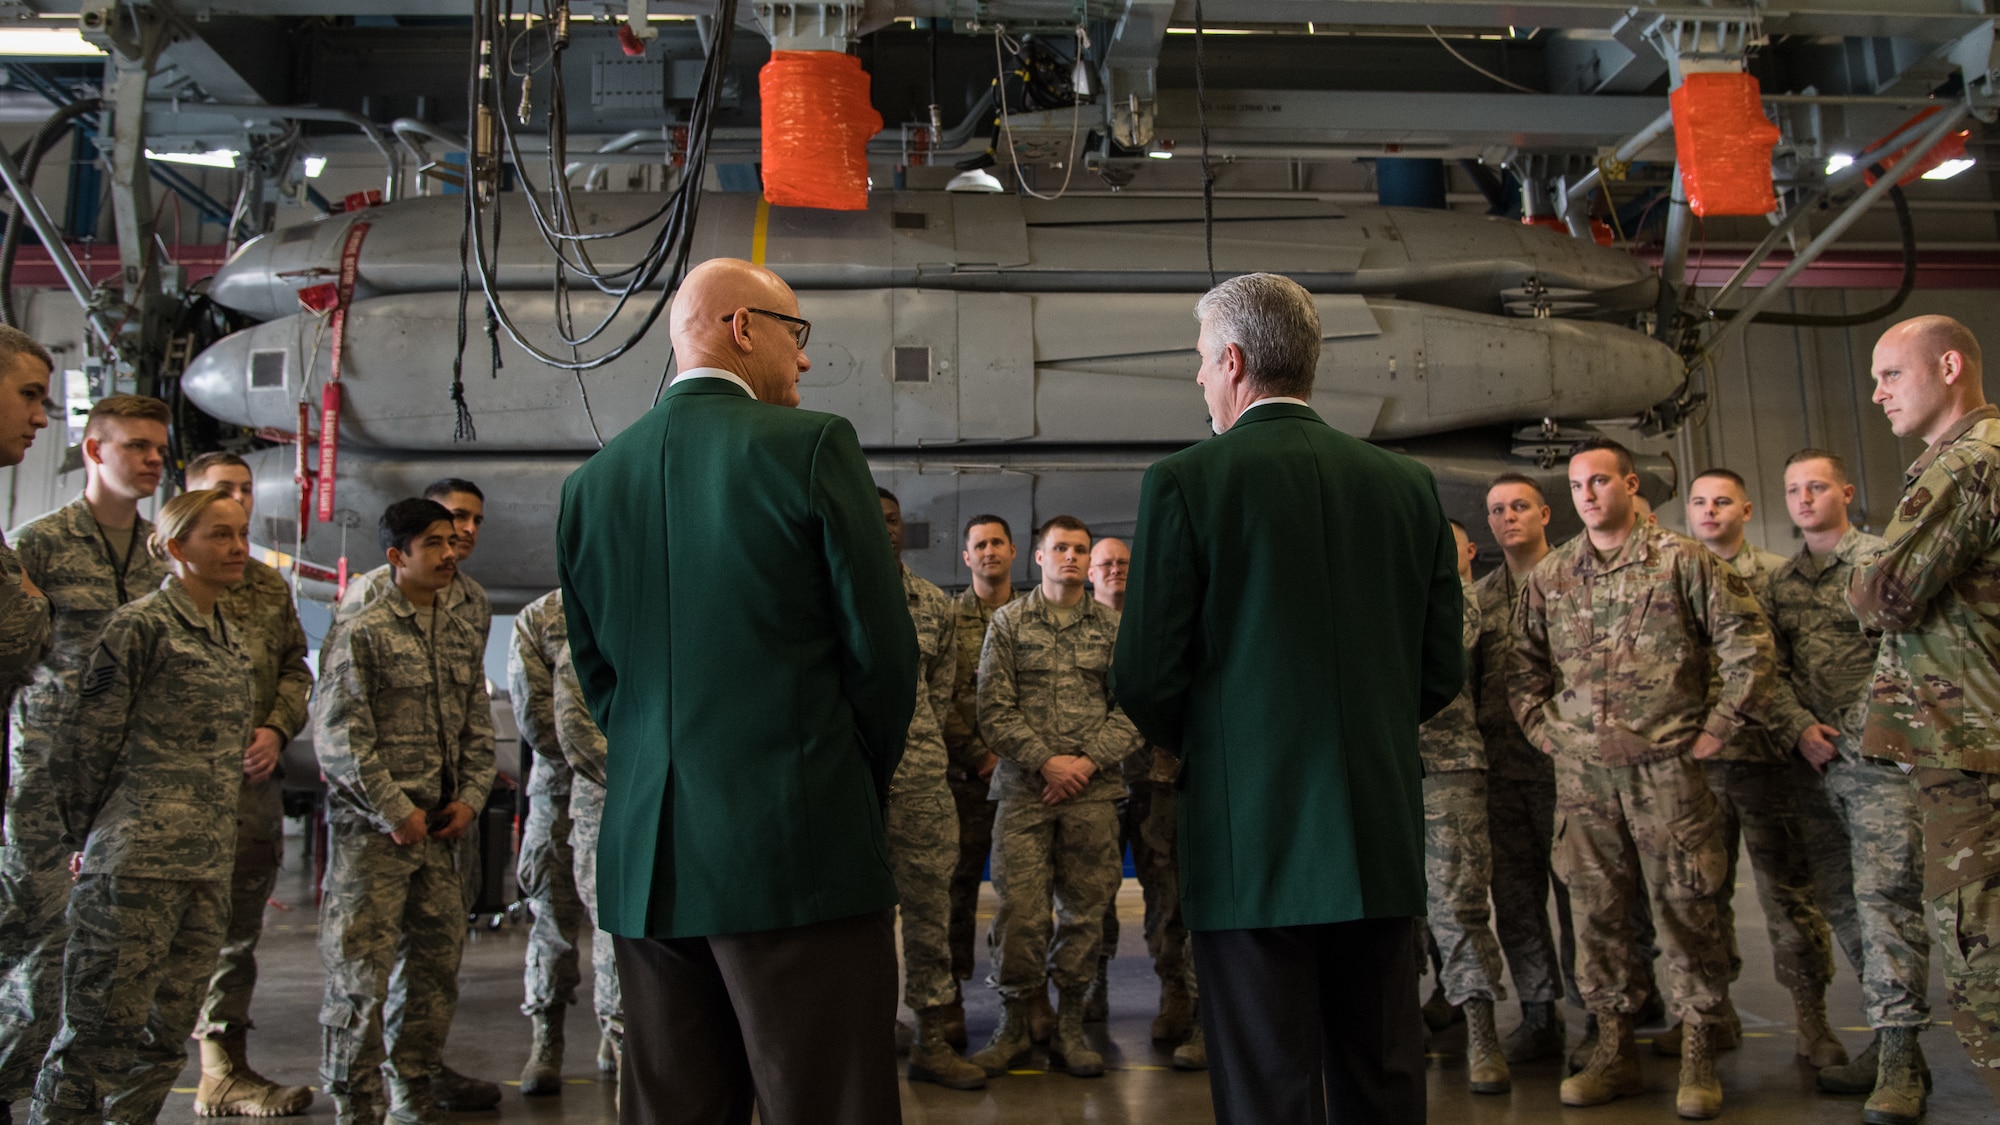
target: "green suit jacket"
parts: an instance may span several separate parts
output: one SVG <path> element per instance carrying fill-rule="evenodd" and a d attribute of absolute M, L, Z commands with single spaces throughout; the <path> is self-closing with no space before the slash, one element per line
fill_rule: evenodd
<path fill-rule="evenodd" d="M 558 530 L 558 567 L 575 669 L 608 746 L 607 794 L 599 847 L 599 926 L 619 936 L 668 938 L 757 931 L 803 925 L 887 908 L 898 901 L 886 853 L 883 805 L 914 709 L 918 645 L 870 476 L 852 425 L 838 416 L 762 404 L 723 379 L 695 378 L 669 388 L 660 404 L 571 475 L 564 487 Z"/>
<path fill-rule="evenodd" d="M 1341 434 L 1306 407 L 1280 403 L 1255 406 L 1226 433 L 1155 463 L 1144 478 L 1132 571 L 1116 653 L 1114 686 L 1120 705 L 1149 741 L 1181 755 L 1178 855 L 1184 921 L 1194 930 L 1263 928 L 1425 914 L 1419 723 L 1444 707 L 1463 686 L 1462 596 L 1454 562 L 1454 540 L 1427 470 L 1418 463 Z"/>

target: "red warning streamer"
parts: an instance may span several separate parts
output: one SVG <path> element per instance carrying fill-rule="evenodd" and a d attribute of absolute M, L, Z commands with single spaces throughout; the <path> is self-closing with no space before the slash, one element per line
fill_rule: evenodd
<path fill-rule="evenodd" d="M 323 389 L 319 470 L 317 485 L 317 518 L 320 523 L 331 522 L 334 517 L 339 425 L 342 399 L 339 382 L 342 370 L 345 324 L 358 272 L 359 253 L 370 223 L 356 220 L 349 228 L 343 245 L 337 282 L 338 298 L 332 314 L 330 376 Z"/>

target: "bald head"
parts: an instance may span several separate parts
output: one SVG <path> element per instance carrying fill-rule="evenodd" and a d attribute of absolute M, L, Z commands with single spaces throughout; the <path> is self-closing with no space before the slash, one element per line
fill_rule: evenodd
<path fill-rule="evenodd" d="M 771 270 L 739 259 L 715 258 L 690 269 L 674 297 L 669 328 L 678 367 L 683 372 L 699 367 L 721 368 L 745 379 L 761 401 L 786 406 L 798 406 L 797 379 L 811 364 L 795 341 L 799 326 L 779 317 L 799 318 L 798 301 L 789 286 Z"/>
<path fill-rule="evenodd" d="M 1121 611 L 1128 583 L 1131 552 L 1124 542 L 1116 538 L 1106 537 L 1096 541 L 1092 548 L 1088 575 L 1096 601 Z"/>
<path fill-rule="evenodd" d="M 1874 350 L 1871 372 L 1876 385 L 1872 400 L 1882 407 L 1893 432 L 1899 436 L 1921 438 L 1928 444 L 1934 444 L 1966 414 L 1985 405 L 1979 342 L 1969 328 L 1952 317 L 1929 315 L 1904 320 L 1883 333 Z"/>

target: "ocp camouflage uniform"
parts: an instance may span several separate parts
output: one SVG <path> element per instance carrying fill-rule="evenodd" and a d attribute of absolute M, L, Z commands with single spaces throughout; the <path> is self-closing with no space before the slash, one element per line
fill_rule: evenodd
<path fill-rule="evenodd" d="M 1832 977 L 1832 936 L 1818 903 L 1796 789 L 1800 781 L 1793 767 L 1793 744 L 1782 743 L 1767 725 L 1751 724 L 1727 741 L 1721 754 L 1704 763 L 1704 773 L 1723 813 L 1722 843 L 1727 862 L 1717 904 L 1719 924 L 1727 942 L 1732 984 L 1740 976 L 1742 965 L 1733 906 L 1740 841 L 1749 854 L 1759 902 L 1765 916 L 1777 982 L 1789 990 L 1823 991 Z M 1744 579 L 1768 617 L 1770 576 L 1787 561 L 1782 557 L 1747 544 L 1732 558 L 1722 562 Z M 1775 681 L 1767 706 L 1768 710 L 1796 709 L 1786 680 Z M 1711 692 L 1721 690 L 1719 675 L 1711 681 Z"/>
<path fill-rule="evenodd" d="M 436 811 L 452 800 L 481 809 L 495 775 L 494 747 L 479 637 L 443 606 L 417 608 L 394 584 L 331 633 L 323 649 L 314 713 L 314 742 L 326 780 L 331 846 L 320 914 L 319 946 L 327 977 L 321 1013 L 323 1084 L 334 1096 L 379 1104 L 385 1028 L 388 1071 L 399 1082 L 424 1085 L 437 1071 L 457 1000 L 457 973 L 466 929 L 455 843 L 430 837 L 404 848 L 388 835 L 416 810 Z"/>
<path fill-rule="evenodd" d="M 1850 528 L 1824 561 L 1805 548 L 1772 573 L 1769 589 L 1773 627 L 1795 706 L 1774 708 L 1771 723 L 1776 739 L 1792 747 L 1806 728 L 1817 721 L 1838 728 L 1837 757 L 1818 772 L 1800 757 L 1793 766 L 1807 854 L 1814 871 L 1816 896 L 1862 985 L 1865 1011 L 1870 1027 L 1925 1027 L 1931 1022 L 1927 994 L 1930 942 L 1923 917 L 1922 830 L 1913 787 L 1898 767 L 1861 755 L 1868 687 L 1880 645 L 1880 632 L 1860 627 L 1845 597 L 1852 574 L 1881 548 L 1881 539 Z"/>
<path fill-rule="evenodd" d="M 265 906 L 275 888 L 283 851 L 282 778 L 276 770 L 260 783 L 243 779 L 238 805 L 235 861 L 231 877 L 228 927 L 218 962 L 210 979 L 196 1031 L 197 1038 L 220 1039 L 254 1027 L 249 1011 L 258 974 L 255 952 L 264 924 Z M 287 583 L 273 568 L 250 558 L 243 579 L 225 590 L 217 604 L 232 634 L 251 661 L 253 727 L 271 728 L 285 745 L 309 722 L 308 702 L 312 684 L 307 641 Z"/>
<path fill-rule="evenodd" d="M 1580 1006 L 1574 975 L 1576 951 L 1568 889 L 1553 877 L 1550 865 L 1556 804 L 1553 760 L 1527 742 L 1509 704 L 1508 668 L 1512 658 L 1513 623 L 1520 587 L 1504 563 L 1475 583 L 1481 629 L 1471 659 L 1477 721 L 1487 761 L 1487 809 L 1491 856 L 1491 893 L 1494 928 L 1522 1003 L 1553 1003 L 1564 994 Z M 1548 901 L 1553 890 L 1558 935 L 1550 934 Z"/>
<path fill-rule="evenodd" d="M 1717 929 L 1715 900 L 1724 872 L 1720 810 L 1690 750 L 1704 731 L 1726 741 L 1762 708 L 1775 674 L 1769 626 L 1745 581 L 1692 539 L 1642 523 L 1610 559 L 1599 559 L 1584 534 L 1552 552 L 1528 575 L 1516 619 L 1511 684 L 1514 710 L 1528 740 L 1556 756 L 1558 811 L 1554 863 L 1579 915 L 1577 981 L 1588 1009 L 1634 1015 L 1646 999 L 1637 974 L 1632 902 L 1649 891 L 1668 967 L 1671 1007 L 1690 1026 L 1719 1022 L 1728 984 L 1727 949 Z M 1711 652 L 1721 660 L 1722 690 L 1710 701 Z"/>
<path fill-rule="evenodd" d="M 902 758 L 891 780 L 886 824 L 890 863 L 899 894 L 906 1003 L 914 1012 L 951 1003 L 957 994 L 949 942 L 951 878 L 959 856 L 957 815 L 946 779 L 946 750 L 938 717 L 950 710 L 957 665 L 955 624 L 951 604 L 942 591 L 904 566 L 901 575 L 920 650 L 916 706 Z"/>
<path fill-rule="evenodd" d="M 115 608 L 159 589 L 167 571 L 145 546 L 154 529 L 147 519 L 136 520 L 128 552 L 118 558 L 81 496 L 75 501 L 11 534 L 23 570 L 44 593 L 52 610 L 50 638 L 43 658 L 14 699 L 9 742 L 10 774 L 0 868 L 0 1033 L 0 1104 L 26 1100 L 61 1017 L 63 957 L 70 930 L 65 914 L 72 889 L 49 775 L 50 763 L 57 759 L 58 729 L 98 637 Z"/>
<path fill-rule="evenodd" d="M 1910 466 L 1904 498 L 1884 533 L 1885 545 L 1873 563 L 1856 568 L 1849 599 L 1862 626 L 1885 631 L 1873 676 L 1862 753 L 1914 766 L 1925 841 L 1925 888 L 1934 921 L 1934 949 L 1944 972 L 1955 1028 L 1989 1085 L 2000 1091 L 2000 736 L 2000 478 L 2000 409 L 1989 405 L 1967 414 Z"/>
<path fill-rule="evenodd" d="M 569 809 L 573 822 L 574 879 L 588 919 L 594 924 L 597 917 L 597 856 L 605 799 L 607 746 L 584 697 L 566 646 L 557 665 L 554 686 L 554 714 L 560 745 L 574 774 Z M 622 995 L 616 968 L 612 936 L 601 929 L 594 929 L 592 942 L 593 1000 L 600 1033 L 623 1047 Z"/>
<path fill-rule="evenodd" d="M 1094 974 L 1104 911 L 1121 881 L 1115 802 L 1123 789 L 1118 764 L 1143 741 L 1113 699 L 1108 679 L 1120 615 L 1086 597 L 1073 607 L 1056 607 L 1037 589 L 996 610 L 982 651 L 978 680 L 978 727 L 1000 762 L 991 781 L 996 810 L 992 877 L 999 902 L 989 938 L 995 986 L 1005 1001 L 1023 1001 L 1045 994 L 1048 975 L 1064 991 L 1084 989 Z M 1081 792 L 1053 806 L 1043 804 L 1041 766 L 1057 755 L 1084 755 L 1097 767 Z M 1050 917 L 1052 893 L 1057 920 L 1051 945 Z"/>
<path fill-rule="evenodd" d="M 943 732 L 948 754 L 947 778 L 958 818 L 959 853 L 951 881 L 950 943 L 953 975 L 958 980 L 970 980 L 975 962 L 974 945 L 980 887 L 992 848 L 995 808 L 990 781 L 979 776 L 978 764 L 990 750 L 978 724 L 977 675 L 985 637 L 996 609 L 985 606 L 971 587 L 953 601 L 957 669 L 954 680 L 952 704 L 944 716 Z M 1010 588 L 1010 601 L 1016 597 Z"/>
<path fill-rule="evenodd" d="M 161 590 L 115 612 L 95 647 L 57 738 L 65 753 L 53 766 L 54 809 L 65 849 L 84 852 L 69 906 L 74 927 L 66 948 L 63 1020 L 36 1084 L 29 1122 L 154 1121 L 186 1060 L 186 1047 L 227 929 L 243 750 L 253 729 L 253 668 L 222 613 L 203 614 L 177 578 L 168 578 Z"/>
<path fill-rule="evenodd" d="M 526 605 L 515 618 L 508 661 L 510 699 L 519 732 L 535 755 L 526 788 L 530 813 L 521 829 L 516 874 L 520 895 L 529 902 L 532 918 L 525 961 L 523 1015 L 557 1011 L 574 1004 L 580 979 L 578 942 L 583 922 L 583 905 L 575 883 L 571 802 L 573 773 L 563 756 L 556 728 L 553 696 L 554 670 L 567 650 L 567 626 L 559 588 Z"/>
<path fill-rule="evenodd" d="M 1492 931 L 1488 899 L 1492 864 L 1487 821 L 1487 761 L 1478 729 L 1469 667 L 1466 687 L 1446 708 L 1419 726 L 1419 748 L 1424 770 L 1425 862 L 1428 925 L 1442 957 L 1439 979 L 1449 1003 L 1460 1005 L 1470 998 L 1504 999 L 1499 946 Z M 1480 632 L 1479 604 L 1472 588 L 1464 588 L 1463 642 L 1469 651 L 1476 645 Z"/>

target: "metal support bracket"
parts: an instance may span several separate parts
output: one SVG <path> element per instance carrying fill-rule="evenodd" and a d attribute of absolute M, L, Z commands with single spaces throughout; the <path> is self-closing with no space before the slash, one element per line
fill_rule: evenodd
<path fill-rule="evenodd" d="M 1109 42 L 1105 48 L 1102 74 L 1107 106 L 1107 123 L 1112 141 L 1127 149 L 1145 148 L 1153 140 L 1159 58 L 1174 8 L 1172 0 L 1126 0 Z"/>
<path fill-rule="evenodd" d="M 797 4 L 758 3 L 752 7 L 757 23 L 772 43 L 774 50 L 845 52 L 864 31 L 865 6 L 859 3 Z"/>

